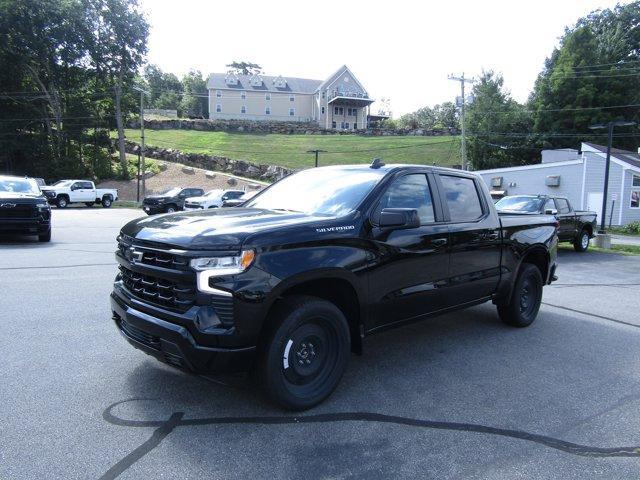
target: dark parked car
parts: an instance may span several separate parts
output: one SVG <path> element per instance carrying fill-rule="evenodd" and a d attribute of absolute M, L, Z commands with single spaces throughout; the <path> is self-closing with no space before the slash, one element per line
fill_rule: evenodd
<path fill-rule="evenodd" d="M 386 166 L 378 161 L 369 166 L 339 166 L 308 169 L 283 178 L 240 207 L 178 213 L 130 222 L 121 229 L 116 254 L 119 270 L 111 297 L 112 317 L 121 334 L 135 347 L 173 366 L 200 373 L 253 369 L 270 398 L 289 409 L 308 409 L 325 399 L 336 387 L 346 367 L 350 350 L 359 353 L 363 351 L 363 338 L 386 329 L 492 300 L 504 322 L 515 327 L 526 327 L 536 319 L 544 286 L 555 279 L 557 244 L 557 220 L 552 216 L 497 215 L 483 180 L 471 172 L 424 166 Z"/>
<path fill-rule="evenodd" d="M 597 213 L 590 211 L 574 211 L 568 199 L 564 197 L 560 197 L 544 195 L 519 195 L 505 197 L 498 201 L 495 206 L 499 213 L 520 214 L 546 214 L 555 215 L 559 222 L 559 241 L 572 243 L 576 251 L 583 252 L 587 250 L 596 230 L 597 225 L 596 221 Z"/>
<path fill-rule="evenodd" d="M 196 197 L 204 195 L 204 190 L 200 188 L 188 188 L 174 187 L 162 194 L 149 196 L 143 199 L 142 209 L 149 215 L 160 213 L 170 213 L 183 210 L 185 201 L 188 197 Z"/>
<path fill-rule="evenodd" d="M 236 198 L 231 198 L 224 201 L 222 205 L 224 207 L 235 207 L 239 206 L 243 204 L 256 195 L 259 191 L 248 191 L 250 192 L 245 192 L 240 196 Z"/>
<path fill-rule="evenodd" d="M 30 178 L 7 176 L 0 176 L 0 233 L 9 233 L 31 235 L 37 235 L 40 242 L 49 242 L 51 238 L 51 208 L 35 180 Z"/>

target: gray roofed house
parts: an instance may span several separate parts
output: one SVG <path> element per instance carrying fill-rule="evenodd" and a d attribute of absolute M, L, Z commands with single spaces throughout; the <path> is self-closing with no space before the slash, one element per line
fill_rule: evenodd
<path fill-rule="evenodd" d="M 540 164 L 484 170 L 478 171 L 495 196 L 527 194 L 543 194 L 567 197 L 576 209 L 597 211 L 599 224 L 602 213 L 606 151 L 606 146 L 583 142 L 579 150 L 571 149 L 543 150 Z M 606 219 L 606 224 L 623 225 L 633 221 L 640 221 L 640 155 L 635 152 L 613 148 L 611 152 L 611 160 L 608 187 Z"/>
<path fill-rule="evenodd" d="M 369 106 L 375 101 L 370 98 L 366 90 L 345 64 L 324 81 L 312 79 L 257 74 L 253 75 L 243 75 L 232 73 L 214 73 L 209 76 L 208 83 L 210 119 L 228 119 L 262 121 L 278 121 L 311 122 L 317 123 L 321 128 L 339 130 L 355 130 L 367 128 Z"/>

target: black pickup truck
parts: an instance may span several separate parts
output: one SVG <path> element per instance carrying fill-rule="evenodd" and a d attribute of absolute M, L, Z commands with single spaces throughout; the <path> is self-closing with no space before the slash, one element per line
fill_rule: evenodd
<path fill-rule="evenodd" d="M 597 225 L 596 221 L 597 213 L 590 211 L 575 211 L 567 198 L 547 195 L 518 195 L 504 197 L 494 205 L 499 213 L 512 214 L 544 214 L 556 216 L 559 222 L 559 242 L 571 242 L 577 252 L 584 252 L 589 248 L 590 240 L 594 236 Z"/>
<path fill-rule="evenodd" d="M 0 175 L 0 234 L 17 234 L 38 236 L 39 242 L 49 242 L 51 238 L 51 209 L 36 180 L 31 178 Z"/>
<path fill-rule="evenodd" d="M 198 197 L 204 195 L 204 190 L 200 188 L 188 188 L 174 187 L 163 193 L 158 195 L 151 195 L 144 198 L 142 204 L 143 210 L 149 215 L 161 213 L 172 213 L 178 211 L 183 210 L 186 199 L 192 197 Z"/>
<path fill-rule="evenodd" d="M 376 160 L 372 165 L 323 167 L 292 174 L 257 194 L 241 207 L 187 212 L 135 220 L 122 227 L 115 256 L 120 267 L 111 296 L 113 321 L 130 344 L 172 365 L 197 373 L 246 370 L 254 372 L 270 398 L 288 409 L 304 409 L 316 405 L 332 393 L 345 370 L 350 350 L 360 354 L 364 337 L 395 326 L 489 301 L 494 303 L 502 320 L 513 327 L 526 327 L 536 319 L 544 286 L 555 279 L 557 244 L 557 220 L 552 216 L 498 216 L 482 179 L 471 173 L 435 167 L 387 165 Z"/>

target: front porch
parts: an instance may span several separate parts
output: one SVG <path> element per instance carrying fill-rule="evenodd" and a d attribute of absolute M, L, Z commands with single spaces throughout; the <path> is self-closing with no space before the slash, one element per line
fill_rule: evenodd
<path fill-rule="evenodd" d="M 366 94 L 354 92 L 344 92 L 334 91 L 328 93 L 328 97 L 327 101 L 328 109 L 326 120 L 327 124 L 324 128 L 338 130 L 350 130 L 365 129 L 367 126 L 367 119 L 368 107 L 375 101 Z"/>

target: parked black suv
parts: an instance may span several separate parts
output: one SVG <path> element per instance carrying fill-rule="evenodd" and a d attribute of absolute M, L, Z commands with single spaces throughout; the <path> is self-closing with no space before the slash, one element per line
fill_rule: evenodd
<path fill-rule="evenodd" d="M 112 315 L 118 329 L 132 345 L 172 365 L 198 373 L 253 369 L 270 397 L 289 409 L 306 409 L 322 401 L 335 389 L 346 367 L 350 351 L 362 352 L 362 338 L 385 329 L 491 300 L 503 321 L 515 327 L 526 327 L 536 319 L 544 285 L 555 279 L 557 244 L 557 220 L 552 216 L 498 216 L 482 179 L 468 172 L 427 166 L 386 166 L 378 161 L 371 165 L 326 167 L 304 170 L 281 180 L 256 195 L 241 207 L 194 211 L 132 221 L 121 229 L 116 257 L 120 269 L 111 296 Z"/>
<path fill-rule="evenodd" d="M 160 213 L 170 213 L 183 210 L 185 201 L 187 198 L 200 196 L 204 195 L 204 190 L 200 188 L 187 188 L 175 187 L 162 194 L 149 196 L 144 198 L 142 207 L 145 212 L 149 215 Z"/>
<path fill-rule="evenodd" d="M 51 238 L 51 210 L 36 181 L 30 178 L 9 176 L 0 176 L 0 233 L 9 233 L 31 235 L 37 235 L 40 242 L 49 242 Z"/>

